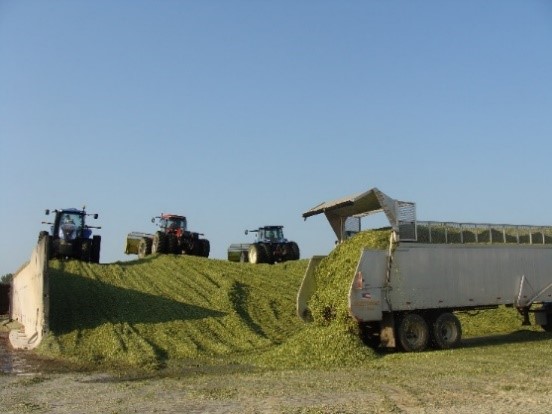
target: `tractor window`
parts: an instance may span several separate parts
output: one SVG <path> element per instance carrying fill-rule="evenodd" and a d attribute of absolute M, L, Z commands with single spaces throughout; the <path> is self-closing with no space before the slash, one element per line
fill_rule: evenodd
<path fill-rule="evenodd" d="M 171 218 L 166 220 L 166 227 L 170 229 L 175 229 L 173 230 L 179 229 L 186 230 L 186 221 L 185 219 L 177 218 Z"/>
<path fill-rule="evenodd" d="M 279 240 L 283 239 L 283 232 L 281 228 L 270 228 L 264 230 L 264 238 L 268 240 Z"/>
<path fill-rule="evenodd" d="M 64 213 L 60 219 L 59 228 L 59 237 L 65 240 L 72 240 L 77 238 L 83 227 L 83 216 L 80 214 L 68 213 Z"/>

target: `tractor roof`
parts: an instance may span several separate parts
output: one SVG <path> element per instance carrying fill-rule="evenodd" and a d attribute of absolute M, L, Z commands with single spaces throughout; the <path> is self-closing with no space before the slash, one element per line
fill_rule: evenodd
<path fill-rule="evenodd" d="M 174 214 L 167 213 L 165 214 L 161 214 L 161 218 L 166 219 L 174 218 L 175 219 L 184 219 L 187 217 L 183 216 Z"/>
<path fill-rule="evenodd" d="M 281 225 L 270 225 L 266 226 L 260 227 L 260 229 L 269 229 L 278 228 L 282 228 L 285 226 Z"/>
<path fill-rule="evenodd" d="M 64 208 L 66 209 L 61 209 L 57 210 L 57 212 L 64 213 L 81 214 L 83 214 L 83 210 L 74 208 Z"/>

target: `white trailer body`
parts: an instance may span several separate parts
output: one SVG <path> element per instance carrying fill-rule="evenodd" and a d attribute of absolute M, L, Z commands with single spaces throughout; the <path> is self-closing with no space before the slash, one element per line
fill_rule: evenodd
<path fill-rule="evenodd" d="M 384 312 L 444 309 L 456 310 L 503 305 L 512 305 L 522 308 L 530 305 L 534 302 L 552 302 L 552 245 L 441 245 L 402 243 L 390 254 L 381 250 L 363 250 L 350 288 L 349 301 L 351 315 L 360 322 L 382 321 Z"/>

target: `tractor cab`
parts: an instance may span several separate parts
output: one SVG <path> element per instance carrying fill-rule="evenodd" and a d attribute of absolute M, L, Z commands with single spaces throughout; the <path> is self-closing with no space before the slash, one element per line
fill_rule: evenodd
<path fill-rule="evenodd" d="M 283 226 L 265 226 L 259 228 L 256 230 L 246 230 L 246 235 L 249 232 L 257 232 L 256 242 L 269 243 L 285 243 L 288 241 L 284 237 Z"/>
<path fill-rule="evenodd" d="M 160 217 L 153 218 L 151 222 L 155 222 L 155 219 L 158 218 L 159 220 L 158 226 L 165 232 L 180 235 L 187 231 L 187 222 L 186 217 L 182 216 L 175 215 L 169 214 L 164 214 L 160 216 Z"/>

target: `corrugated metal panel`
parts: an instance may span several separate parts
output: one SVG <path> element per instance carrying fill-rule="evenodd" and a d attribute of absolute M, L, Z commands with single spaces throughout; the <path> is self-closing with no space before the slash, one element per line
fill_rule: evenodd
<path fill-rule="evenodd" d="M 519 292 L 521 280 L 524 275 L 535 294 L 552 282 L 552 248 L 544 246 L 502 245 L 416 245 L 401 245 L 395 251 L 390 280 L 391 289 L 389 295 L 392 310 L 399 310 L 452 307 L 471 307 L 514 303 Z M 552 300 L 552 293 L 548 291 L 536 300 Z M 531 296 L 531 291 L 526 291 L 523 296 Z"/>

